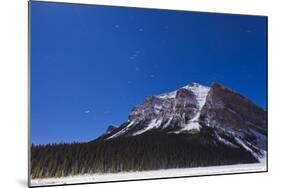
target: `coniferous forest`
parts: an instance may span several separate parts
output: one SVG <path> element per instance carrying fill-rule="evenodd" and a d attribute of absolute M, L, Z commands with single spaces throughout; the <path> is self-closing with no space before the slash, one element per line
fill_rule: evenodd
<path fill-rule="evenodd" d="M 120 137 L 107 140 L 96 140 L 85 143 L 66 143 L 42 145 L 31 145 L 31 178 L 59 177 L 71 175 L 95 173 L 114 173 L 124 171 L 139 171 L 174 168 L 181 168 L 206 166 L 224 165 L 259 162 L 246 150 L 238 145 L 235 147 L 229 147 L 219 142 L 214 142 L 213 135 L 209 133 L 211 130 L 206 129 L 196 134 L 164 134 L 157 132 L 150 132 L 136 136 Z"/>

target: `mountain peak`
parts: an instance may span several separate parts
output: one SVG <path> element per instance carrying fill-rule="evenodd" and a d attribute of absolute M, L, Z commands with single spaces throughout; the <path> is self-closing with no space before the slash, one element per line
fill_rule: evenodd
<path fill-rule="evenodd" d="M 205 86 L 195 82 L 192 82 L 187 85 L 182 88 L 198 87 L 207 87 Z"/>
<path fill-rule="evenodd" d="M 204 95 L 208 92 L 210 88 L 206 86 L 196 83 L 192 82 L 194 83 L 191 83 L 181 88 L 186 89 L 191 91 L 196 95 L 200 94 L 199 95 L 201 94 L 199 93 L 204 93 Z"/>
<path fill-rule="evenodd" d="M 177 91 L 182 90 L 180 89 L 185 89 L 190 91 L 194 93 L 195 95 L 202 92 L 204 93 L 208 92 L 209 88 L 210 87 L 205 86 L 195 82 L 193 82 L 189 83 L 189 84 L 182 87 L 174 91 L 158 95 L 155 96 L 162 99 L 168 99 L 175 98 L 177 93 Z"/>

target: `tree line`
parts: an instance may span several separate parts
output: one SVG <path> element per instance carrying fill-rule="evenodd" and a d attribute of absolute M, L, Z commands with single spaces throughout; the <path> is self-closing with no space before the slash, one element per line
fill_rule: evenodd
<path fill-rule="evenodd" d="M 136 136 L 115 138 L 107 140 L 100 140 L 84 143 L 67 143 L 40 145 L 31 145 L 31 178 L 59 177 L 71 175 L 94 173 L 113 173 L 127 171 L 139 171 L 163 169 L 174 168 L 181 168 L 205 166 L 225 165 L 241 163 L 251 163 L 257 161 L 250 153 L 241 147 L 233 147 L 227 146 L 219 142 L 215 142 L 210 130 L 206 130 L 196 134 L 163 134 L 156 132 L 152 132 Z"/>

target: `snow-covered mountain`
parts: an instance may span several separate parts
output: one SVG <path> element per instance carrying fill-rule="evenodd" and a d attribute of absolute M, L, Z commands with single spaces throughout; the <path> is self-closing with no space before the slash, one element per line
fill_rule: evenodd
<path fill-rule="evenodd" d="M 208 130 L 208 134 L 212 137 L 213 144 L 222 144 L 228 147 L 244 149 L 252 154 L 257 160 L 261 160 L 265 156 L 267 148 L 267 113 L 262 109 L 243 96 L 217 83 L 213 84 L 209 87 L 195 83 L 191 83 L 183 87 L 171 92 L 153 96 L 146 98 L 142 104 L 134 107 L 130 113 L 127 121 L 118 127 L 110 127 L 110 131 L 106 131 L 98 140 L 108 140 L 116 138 L 135 136 L 145 134 L 151 132 L 156 132 L 166 134 L 184 134 L 187 136 L 194 134 L 199 134 L 201 131 Z"/>

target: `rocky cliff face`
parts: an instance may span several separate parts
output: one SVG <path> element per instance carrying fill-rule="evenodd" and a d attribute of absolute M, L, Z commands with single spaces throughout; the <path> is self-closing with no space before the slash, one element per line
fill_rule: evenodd
<path fill-rule="evenodd" d="M 248 130 L 250 127 L 258 131 L 266 132 L 267 126 L 267 117 L 266 112 L 241 95 L 230 90 L 216 83 L 212 85 L 207 97 L 206 102 L 202 110 L 200 119 L 208 126 L 213 126 L 220 125 L 226 127 L 232 128 L 238 131 L 241 130 Z"/>
<path fill-rule="evenodd" d="M 194 83 L 188 85 L 172 92 L 149 97 L 141 104 L 134 107 L 130 113 L 127 121 L 119 127 L 99 138 L 105 140 L 125 136 L 134 136 L 146 133 L 152 131 L 160 132 L 164 134 L 194 134 L 198 133 L 205 128 L 211 128 L 213 134 L 216 140 L 222 142 L 227 145 L 240 146 L 252 153 L 257 158 L 261 158 L 265 154 L 267 135 L 267 113 L 248 99 L 237 93 L 217 83 L 213 84 L 209 87 Z"/>

